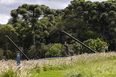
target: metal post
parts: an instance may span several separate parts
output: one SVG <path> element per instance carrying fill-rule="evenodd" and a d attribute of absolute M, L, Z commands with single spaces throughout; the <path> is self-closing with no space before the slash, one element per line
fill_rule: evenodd
<path fill-rule="evenodd" d="M 17 53 L 17 66 L 21 65 L 20 64 L 20 53 Z"/>
<path fill-rule="evenodd" d="M 8 45 L 6 41 L 6 46 L 7 52 L 8 60 L 9 58 L 8 47 Z"/>
<path fill-rule="evenodd" d="M 95 53 L 97 52 L 95 51 L 80 41 L 66 32 L 63 30 L 62 31 L 62 32 L 70 37 L 79 43 L 82 44 L 82 45 Z"/>
<path fill-rule="evenodd" d="M 17 53 L 17 66 L 21 65 L 20 64 L 20 53 Z"/>
<path fill-rule="evenodd" d="M 6 35 L 4 36 L 17 48 L 27 59 L 28 61 L 29 59 L 22 51 L 10 38 Z"/>
<path fill-rule="evenodd" d="M 21 72 L 20 71 L 20 53 L 17 53 L 17 71 Z"/>

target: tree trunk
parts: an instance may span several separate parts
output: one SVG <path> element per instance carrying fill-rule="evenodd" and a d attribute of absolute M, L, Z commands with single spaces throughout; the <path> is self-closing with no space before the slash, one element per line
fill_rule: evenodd
<path fill-rule="evenodd" d="M 34 25 L 34 21 L 32 24 L 32 28 L 33 40 L 33 45 L 35 45 L 35 32 Z M 34 11 L 33 13 L 33 18 L 34 16 Z"/>

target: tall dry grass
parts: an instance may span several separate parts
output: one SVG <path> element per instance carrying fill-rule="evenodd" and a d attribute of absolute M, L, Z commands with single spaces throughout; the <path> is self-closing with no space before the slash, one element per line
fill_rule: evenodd
<path fill-rule="evenodd" d="M 116 58 L 116 53 L 114 52 L 110 52 L 108 53 L 99 53 L 87 54 L 87 53 L 80 55 L 68 57 L 63 58 L 59 58 L 55 60 L 48 60 L 44 59 L 40 60 L 28 60 L 30 61 L 25 60 L 21 61 L 21 62 L 20 66 L 17 66 L 16 60 L 10 60 L 6 61 L 4 60 L 0 60 L 0 74 L 3 74 L 1 73 L 6 72 L 12 68 L 12 70 L 16 72 L 19 67 L 20 67 L 20 74 L 17 73 L 19 77 L 28 76 L 28 77 L 31 76 L 31 75 L 28 70 L 34 69 L 36 66 L 41 67 L 43 67 L 45 65 L 55 66 L 59 66 L 63 64 L 67 65 L 72 64 L 78 64 L 76 63 L 80 64 L 78 63 L 82 64 L 85 63 L 87 64 L 95 62 L 99 62 L 101 61 L 111 59 L 109 60 L 114 59 Z"/>

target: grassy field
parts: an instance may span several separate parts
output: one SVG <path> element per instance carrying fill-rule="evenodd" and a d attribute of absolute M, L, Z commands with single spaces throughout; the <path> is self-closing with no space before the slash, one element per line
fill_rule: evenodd
<path fill-rule="evenodd" d="M 26 61 L 21 61 L 20 67 L 20 71 L 16 70 L 18 69 L 16 62 L 17 61 L 11 60 L 7 61 L 3 60 L 0 61 L 0 77 L 116 77 L 116 53 L 114 52 L 111 52 L 107 53 L 102 53 L 88 54 L 84 54 L 76 56 L 60 58 L 49 59 L 35 60 Z"/>

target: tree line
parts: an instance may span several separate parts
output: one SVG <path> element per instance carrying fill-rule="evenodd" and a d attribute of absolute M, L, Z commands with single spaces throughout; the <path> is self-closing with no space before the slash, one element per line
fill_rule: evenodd
<path fill-rule="evenodd" d="M 3 36 L 7 35 L 22 49 L 25 54 L 26 54 L 31 58 L 39 58 L 47 56 L 46 55 L 45 56 L 46 52 L 48 57 L 49 56 L 48 53 L 50 52 L 53 52 L 53 49 L 57 51 L 57 47 L 60 48 L 59 46 L 64 43 L 64 41 L 68 42 L 70 44 L 74 45 L 74 48 L 72 48 L 72 51 L 75 51 L 81 48 L 82 49 L 79 44 L 77 46 L 77 44 L 74 40 L 67 36 L 62 33 L 61 30 L 64 30 L 69 33 L 76 38 L 83 42 L 87 41 L 89 39 L 98 39 L 98 38 L 102 41 L 108 43 L 109 47 L 109 51 L 115 51 L 116 49 L 116 44 L 115 46 L 116 40 L 116 1 L 112 0 L 103 2 L 94 2 L 82 0 L 74 0 L 70 2 L 70 4 L 64 9 L 52 9 L 48 7 L 49 6 L 35 4 L 35 5 L 24 4 L 18 7 L 17 9 L 11 10 L 11 18 L 6 25 L 0 25 L 0 37 L 1 35 L 0 42 L 0 53 L 1 57 L 0 58 L 8 58 L 15 59 L 16 55 L 16 50 L 18 53 L 18 50 Z M 63 55 L 64 55 L 63 51 L 62 54 Z M 96 50 L 99 48 L 95 47 L 97 48 Z M 60 43 L 62 44 L 57 44 Z M 58 52 L 60 51 L 59 49 Z M 51 51 L 50 50 L 51 47 Z"/>

